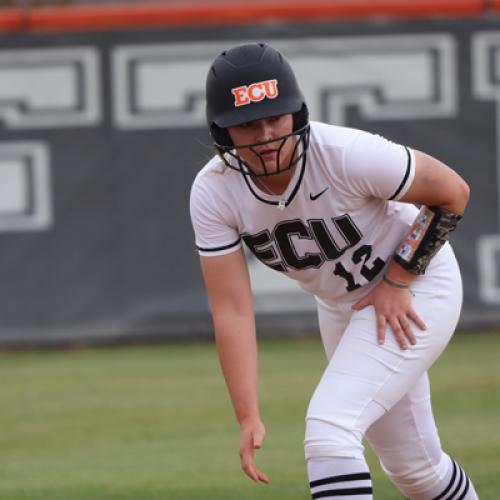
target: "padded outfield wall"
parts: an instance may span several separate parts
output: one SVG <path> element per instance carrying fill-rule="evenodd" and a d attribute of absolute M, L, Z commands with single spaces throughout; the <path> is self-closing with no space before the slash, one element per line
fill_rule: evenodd
<path fill-rule="evenodd" d="M 212 153 L 204 121 L 204 79 L 210 61 L 223 49 L 245 40 L 267 41 L 283 51 L 296 70 L 314 119 L 366 129 L 434 155 L 451 165 L 470 183 L 472 193 L 467 215 L 452 239 L 463 273 L 465 292 L 461 327 L 499 326 L 500 320 L 500 125 L 498 103 L 500 99 L 500 18 L 491 14 L 458 18 L 296 21 L 142 27 L 100 26 L 99 30 L 64 31 L 57 27 L 39 31 L 20 27 L 0 33 L 0 341 L 2 345 L 207 336 L 212 331 L 188 214 L 189 187 L 196 173 Z M 256 307 L 262 332 L 296 333 L 317 328 L 313 301 L 294 286 L 256 262 L 251 262 Z"/>

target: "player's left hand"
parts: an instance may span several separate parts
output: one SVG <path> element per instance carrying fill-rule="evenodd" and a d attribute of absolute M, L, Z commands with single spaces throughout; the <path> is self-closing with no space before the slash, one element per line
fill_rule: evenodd
<path fill-rule="evenodd" d="M 369 305 L 374 305 L 377 324 L 377 336 L 379 344 L 383 344 L 385 340 L 386 325 L 389 324 L 401 349 L 408 349 L 408 342 L 412 345 L 416 345 L 416 338 L 411 325 L 410 320 L 421 330 L 426 330 L 426 325 L 413 309 L 411 301 L 411 293 L 409 289 L 403 289 L 392 286 L 383 281 L 367 295 L 352 306 L 352 309 L 358 311 L 363 309 Z"/>

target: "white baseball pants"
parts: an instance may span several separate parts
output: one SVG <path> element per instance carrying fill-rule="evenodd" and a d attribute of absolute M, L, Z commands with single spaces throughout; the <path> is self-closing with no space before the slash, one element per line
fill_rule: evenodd
<path fill-rule="evenodd" d="M 424 332 L 412 324 L 418 343 L 405 351 L 401 350 L 388 326 L 384 346 L 377 343 L 375 309 L 370 306 L 361 311 L 352 311 L 350 303 L 328 303 L 318 300 L 319 319 L 321 335 L 329 363 L 311 399 L 306 419 L 305 457 L 340 457 L 363 458 L 362 438 L 366 436 L 380 460 L 382 467 L 394 483 L 408 495 L 419 495 L 441 480 L 449 467 L 449 459 L 442 451 L 432 412 L 427 371 L 443 351 L 453 334 L 459 317 L 462 300 L 462 287 L 459 269 L 451 247 L 446 244 L 431 262 L 425 275 L 417 278 L 411 286 L 413 307 L 428 327 Z"/>

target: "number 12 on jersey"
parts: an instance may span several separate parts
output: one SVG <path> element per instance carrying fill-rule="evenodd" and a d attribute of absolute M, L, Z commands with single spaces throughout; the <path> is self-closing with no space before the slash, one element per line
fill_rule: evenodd
<path fill-rule="evenodd" d="M 383 268 L 386 262 L 376 256 L 371 265 L 368 262 L 371 257 L 372 251 L 371 245 L 364 245 L 353 252 L 352 259 L 353 263 L 358 264 L 363 260 L 363 264 L 360 270 L 360 274 L 369 281 L 371 282 Z M 337 262 L 335 266 L 333 274 L 342 278 L 347 282 L 346 291 L 352 291 L 361 287 L 360 283 L 356 283 L 352 274 L 344 266 L 341 262 Z"/>

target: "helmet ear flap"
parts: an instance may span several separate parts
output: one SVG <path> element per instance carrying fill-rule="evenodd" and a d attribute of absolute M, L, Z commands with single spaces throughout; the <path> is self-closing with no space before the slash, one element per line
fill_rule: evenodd
<path fill-rule="evenodd" d="M 309 121 L 309 114 L 308 109 L 305 103 L 304 102 L 301 109 L 293 114 L 293 132 L 297 131 L 301 129 L 307 125 Z"/>
<path fill-rule="evenodd" d="M 227 147 L 233 147 L 233 143 L 231 138 L 227 129 L 219 127 L 213 122 L 210 127 L 210 132 L 213 139 L 216 145 Z"/>

